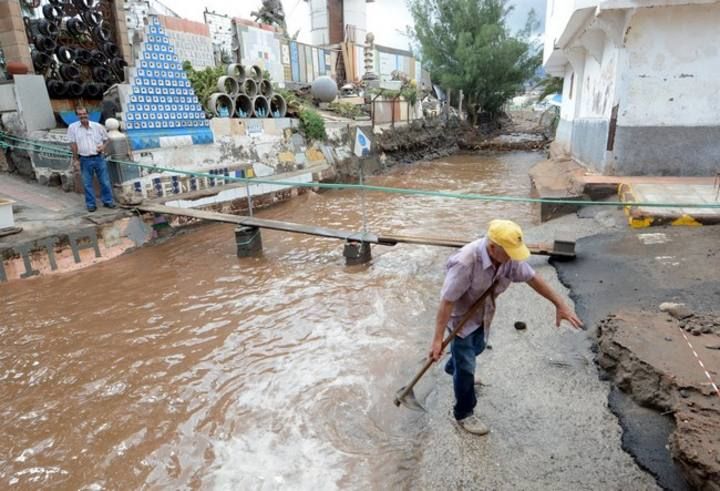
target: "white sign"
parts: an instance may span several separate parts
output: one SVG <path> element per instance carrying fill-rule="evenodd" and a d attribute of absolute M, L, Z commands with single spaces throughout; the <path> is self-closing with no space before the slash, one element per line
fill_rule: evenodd
<path fill-rule="evenodd" d="M 354 151 L 355 155 L 359 157 L 363 157 L 369 155 L 370 151 L 371 145 L 370 141 L 364 133 L 358 128 L 356 131 L 356 138 L 355 142 Z"/>

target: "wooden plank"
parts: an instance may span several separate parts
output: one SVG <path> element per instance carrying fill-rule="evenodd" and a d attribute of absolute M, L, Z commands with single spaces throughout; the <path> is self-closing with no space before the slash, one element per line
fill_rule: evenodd
<path fill-rule="evenodd" d="M 376 234 L 357 232 L 351 232 L 280 221 L 255 218 L 256 217 L 243 216 L 193 209 L 172 207 L 156 204 L 148 204 L 135 207 L 141 211 L 190 217 L 204 220 L 235 224 L 237 225 L 257 227 L 273 230 L 304 234 L 349 241 L 379 244 Z"/>
<path fill-rule="evenodd" d="M 415 236 L 380 235 L 377 242 L 381 245 L 393 246 L 399 243 L 422 245 L 427 245 L 443 247 L 460 248 L 475 239 L 439 238 Z M 527 246 L 531 254 L 570 258 L 575 257 L 574 247 L 568 246 L 573 243 L 563 242 L 556 244 L 528 244 Z"/>
<path fill-rule="evenodd" d="M 263 228 L 272 230 L 303 234 L 354 242 L 361 242 L 389 246 L 394 246 L 400 243 L 420 245 L 427 245 L 444 247 L 460 248 L 475 239 L 442 238 L 415 236 L 387 235 L 380 236 L 370 233 L 352 232 L 287 222 L 235 215 L 196 209 L 172 207 L 158 204 L 144 204 L 136 207 L 140 211 L 163 214 L 182 216 L 211 221 Z M 553 244 L 527 245 L 532 254 L 557 257 L 574 258 L 574 242 L 560 242 Z"/>

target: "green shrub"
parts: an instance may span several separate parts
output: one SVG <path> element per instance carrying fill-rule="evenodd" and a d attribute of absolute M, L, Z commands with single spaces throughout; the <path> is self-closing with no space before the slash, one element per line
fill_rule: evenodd
<path fill-rule="evenodd" d="M 350 119 L 354 119 L 358 117 L 362 114 L 362 111 L 358 105 L 342 102 L 333 102 L 329 105 L 330 110 L 342 116 Z"/>
<path fill-rule="evenodd" d="M 217 92 L 217 80 L 226 73 L 226 66 L 212 67 L 207 67 L 203 70 L 198 71 L 194 69 L 189 61 L 184 61 L 182 65 L 183 69 L 186 73 L 193 90 L 197 96 L 206 113 L 210 114 L 207 108 L 207 103 L 209 98 L 212 93 Z"/>
<path fill-rule="evenodd" d="M 309 140 L 324 140 L 326 137 L 325 124 L 324 120 L 320 114 L 314 110 L 304 106 L 299 112 L 299 116 L 301 123 L 301 128 Z"/>

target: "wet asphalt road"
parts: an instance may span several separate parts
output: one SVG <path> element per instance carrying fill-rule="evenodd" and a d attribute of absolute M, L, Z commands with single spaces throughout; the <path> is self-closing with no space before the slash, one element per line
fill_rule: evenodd
<path fill-rule="evenodd" d="M 561 280 L 571 288 L 578 312 L 591 328 L 600 320 L 612 312 L 629 308 L 656 311 L 662 302 L 685 303 L 690 309 L 702 312 L 716 311 L 720 297 L 720 257 L 717 244 L 720 237 L 720 227 L 652 227 L 639 230 L 624 228 L 581 239 L 576 246 L 582 253 L 574 262 L 555 263 Z M 667 490 L 682 491 L 689 487 L 666 447 L 668 436 L 675 428 L 672 420 L 651 410 L 639 407 L 629 397 L 615 390 L 610 397 L 610 408 L 617 413 L 626 432 L 623 437 L 623 444 L 641 466 L 656 476 L 658 484 Z"/>

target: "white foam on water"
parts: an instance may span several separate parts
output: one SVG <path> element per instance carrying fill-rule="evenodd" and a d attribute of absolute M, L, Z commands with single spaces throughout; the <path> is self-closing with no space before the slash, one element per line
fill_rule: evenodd
<path fill-rule="evenodd" d="M 343 476 L 340 463 L 341 455 L 328 444 L 312 436 L 304 436 L 295 431 L 290 435 L 279 435 L 262 429 L 258 429 L 232 440 L 214 442 L 213 448 L 220 466 L 211 473 L 212 488 L 217 490 L 238 489 L 248 490 L 311 489 L 315 491 L 340 489 L 338 483 Z"/>

